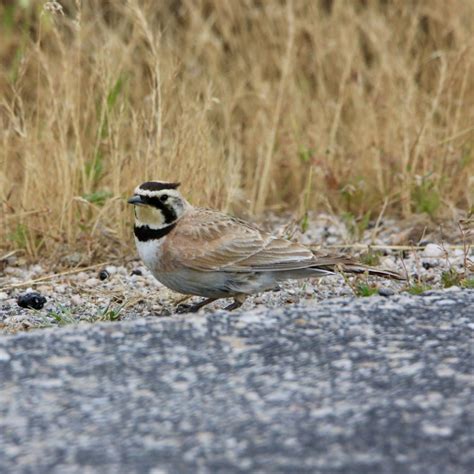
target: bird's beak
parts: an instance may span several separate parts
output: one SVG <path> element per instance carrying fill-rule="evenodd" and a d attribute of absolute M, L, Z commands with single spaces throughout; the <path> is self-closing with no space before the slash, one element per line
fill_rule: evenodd
<path fill-rule="evenodd" d="M 132 196 L 134 197 L 129 198 L 127 202 L 130 204 L 135 205 L 145 205 L 145 204 L 142 199 L 141 196 L 137 195 Z"/>

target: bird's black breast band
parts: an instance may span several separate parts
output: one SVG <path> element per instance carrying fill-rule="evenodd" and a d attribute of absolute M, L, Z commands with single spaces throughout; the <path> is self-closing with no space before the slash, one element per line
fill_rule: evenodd
<path fill-rule="evenodd" d="M 150 240 L 158 240 L 162 238 L 172 231 L 176 225 L 176 223 L 172 224 L 160 229 L 153 229 L 146 225 L 138 226 L 134 226 L 134 234 L 140 242 L 146 242 Z"/>

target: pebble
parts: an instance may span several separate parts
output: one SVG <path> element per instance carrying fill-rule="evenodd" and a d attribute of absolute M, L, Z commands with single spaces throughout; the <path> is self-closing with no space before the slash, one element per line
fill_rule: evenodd
<path fill-rule="evenodd" d="M 97 278 L 90 278 L 85 281 L 85 285 L 89 287 L 93 287 L 97 286 L 100 282 Z"/>
<path fill-rule="evenodd" d="M 46 302 L 46 298 L 39 293 L 35 292 L 29 292 L 31 293 L 26 293 L 19 296 L 17 300 L 18 305 L 23 308 L 27 308 L 39 310 L 43 308 L 43 307 Z"/>
<path fill-rule="evenodd" d="M 397 263 L 396 265 L 396 261 L 393 257 L 389 256 L 386 256 L 381 259 L 381 266 L 394 270 L 398 270 Z"/>
<path fill-rule="evenodd" d="M 8 299 L 8 294 L 5 292 L 0 292 L 0 300 L 4 300 Z"/>
<path fill-rule="evenodd" d="M 30 272 L 35 275 L 39 275 L 43 274 L 45 270 L 43 268 L 41 265 L 34 265 L 29 268 Z"/>
<path fill-rule="evenodd" d="M 79 264 L 83 258 L 82 254 L 78 252 L 71 252 L 73 253 L 67 255 L 62 258 L 63 262 L 71 266 L 75 266 L 79 265 Z"/>
<path fill-rule="evenodd" d="M 24 278 L 26 277 L 26 273 L 25 269 L 14 267 L 6 267 L 3 272 L 7 275 L 18 276 L 16 277 Z"/>
<path fill-rule="evenodd" d="M 426 435 L 436 437 L 447 437 L 451 435 L 453 430 L 449 427 L 437 426 L 433 424 L 424 422 L 422 425 L 422 430 Z"/>
<path fill-rule="evenodd" d="M 446 252 L 440 245 L 429 243 L 431 244 L 426 245 L 426 246 L 423 252 L 423 256 L 431 258 L 437 258 L 444 257 L 446 253 Z"/>
<path fill-rule="evenodd" d="M 109 278 L 110 276 L 110 274 L 108 270 L 107 269 L 103 269 L 99 272 L 98 276 L 101 281 L 103 281 Z"/>
<path fill-rule="evenodd" d="M 78 295 L 76 294 L 74 295 L 72 295 L 70 299 L 71 299 L 71 303 L 75 304 L 73 305 L 78 305 L 82 304 L 84 300 Z"/>
<path fill-rule="evenodd" d="M 396 292 L 392 289 L 387 287 L 382 287 L 378 289 L 378 293 L 380 296 L 387 297 L 393 296 L 395 293 Z"/>
<path fill-rule="evenodd" d="M 456 303 L 455 301 L 447 299 L 443 299 L 436 301 L 436 304 L 441 305 L 452 305 Z"/>
<path fill-rule="evenodd" d="M 6 351 L 2 349 L 0 349 L 0 362 L 8 362 L 11 358 L 10 354 Z"/>
<path fill-rule="evenodd" d="M 456 373 L 454 370 L 449 367 L 445 366 L 446 367 L 439 367 L 436 371 L 437 376 L 443 378 L 449 378 L 453 377 Z"/>
<path fill-rule="evenodd" d="M 139 269 L 135 269 L 131 271 L 131 275 L 134 276 L 142 276 L 143 274 L 141 270 Z"/>
<path fill-rule="evenodd" d="M 416 374 L 421 371 L 424 367 L 424 363 L 416 363 L 412 364 L 406 365 L 393 369 L 395 370 L 393 371 L 399 375 L 406 376 L 412 376 Z"/>
<path fill-rule="evenodd" d="M 461 288 L 458 286 L 452 285 L 454 286 L 449 287 L 444 289 L 444 291 L 450 292 L 454 292 L 461 291 Z"/>

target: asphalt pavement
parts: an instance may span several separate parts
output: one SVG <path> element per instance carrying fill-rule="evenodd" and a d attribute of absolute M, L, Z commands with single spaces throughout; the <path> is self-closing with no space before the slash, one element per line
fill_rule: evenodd
<path fill-rule="evenodd" d="M 0 473 L 153 473 L 407 473 L 471 473 L 474 469 L 474 290 L 436 292 L 423 296 L 404 296 L 330 300 L 315 306 L 286 306 L 276 310 L 260 309 L 252 311 L 142 319 L 135 321 L 72 326 L 64 329 L 41 330 L 0 338 Z"/>

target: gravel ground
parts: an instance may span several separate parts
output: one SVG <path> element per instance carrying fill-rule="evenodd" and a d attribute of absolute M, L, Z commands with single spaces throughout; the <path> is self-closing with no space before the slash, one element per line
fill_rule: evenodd
<path fill-rule="evenodd" d="M 0 333 L 9 334 L 28 329 L 62 326 L 82 322 L 110 321 L 119 319 L 128 320 L 145 317 L 169 316 L 175 312 L 175 304 L 183 298 L 160 285 L 137 259 L 124 265 L 118 264 L 104 266 L 84 271 L 80 269 L 74 273 L 28 285 L 27 281 L 41 278 L 50 274 L 47 265 L 25 265 L 21 258 L 11 257 L 0 268 Z M 437 244 L 437 239 L 446 238 L 446 234 L 428 233 L 425 226 L 417 235 L 424 245 L 424 250 L 409 252 L 397 250 L 384 250 L 371 264 L 408 273 L 411 279 L 411 291 L 442 288 L 445 284 L 441 281 L 442 273 L 451 269 L 457 272 L 464 272 L 466 264 L 464 249 Z M 331 298 L 353 295 L 358 286 L 365 286 L 360 293 L 366 294 L 367 289 L 387 296 L 409 290 L 408 284 L 386 280 L 371 278 L 366 286 L 362 280 L 352 281 L 352 289 L 340 275 L 317 280 L 291 281 L 283 285 L 280 291 L 260 294 L 248 299 L 244 305 L 247 310 L 263 307 L 272 308 L 305 302 L 316 306 L 322 301 Z M 347 225 L 331 216 L 319 215 L 311 218 L 309 227 L 305 233 L 292 232 L 292 237 L 307 245 L 317 244 L 324 248 L 346 244 L 354 240 L 354 234 L 348 231 Z M 416 229 L 413 225 L 405 229 L 402 224 L 391 221 L 387 221 L 366 231 L 359 241 L 379 245 L 407 243 Z M 17 297 L 36 291 L 46 298 L 46 303 L 41 310 L 19 308 Z M 82 259 L 80 255 L 71 254 L 66 257 L 66 270 Z M 204 313 L 210 313 L 228 304 L 228 301 L 221 301 L 204 308 Z M 269 230 L 283 229 L 281 219 L 274 218 L 266 225 Z M 460 243 L 460 237 L 454 228 L 449 235 L 451 243 Z M 331 248 L 334 253 L 342 250 Z M 470 285 L 474 282 L 471 273 Z M 289 232 L 288 228 L 279 232 Z M 472 249 L 469 258 L 473 259 Z"/>
<path fill-rule="evenodd" d="M 365 231 L 359 241 L 379 245 L 407 244 L 414 235 L 424 248 L 417 251 L 385 250 L 368 256 L 371 264 L 408 273 L 409 283 L 375 279 L 345 279 L 341 276 L 287 283 L 279 290 L 250 297 L 242 308 L 232 314 L 219 309 L 228 302 L 216 302 L 195 315 L 176 316 L 174 307 L 181 297 L 161 286 L 137 260 L 100 265 L 89 269 L 71 268 L 84 260 L 81 255 L 70 254 L 53 270 L 46 264 L 29 266 L 17 255 L 0 261 L 0 349 L 0 472 L 17 473 L 230 473 L 234 472 L 411 473 L 472 473 L 474 362 L 472 348 L 474 291 L 463 288 L 472 285 L 472 251 L 468 256 L 461 246 L 438 245 L 439 241 L 461 244 L 460 236 L 429 233 L 388 221 Z M 306 244 L 337 248 L 355 240 L 347 225 L 329 216 L 316 216 L 305 233 L 294 232 L 293 238 Z M 39 310 L 21 308 L 22 298 L 38 291 Z M 281 221 L 275 220 L 269 227 L 276 230 Z M 370 298 L 353 297 L 374 293 Z"/>
<path fill-rule="evenodd" d="M 473 465 L 474 383 L 473 364 L 474 290 L 433 292 L 420 296 L 399 295 L 388 298 L 337 298 L 315 305 L 313 301 L 271 309 L 266 308 L 160 318 L 36 331 L 0 338 L 0 472 L 11 473 L 220 473 L 424 473 L 436 474 L 471 473 Z"/>

